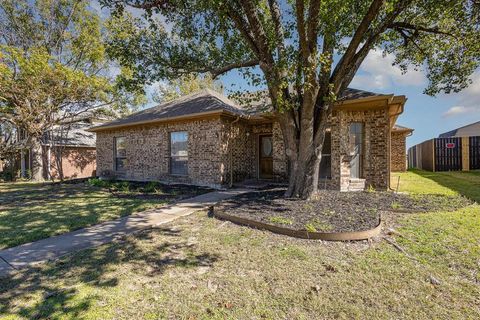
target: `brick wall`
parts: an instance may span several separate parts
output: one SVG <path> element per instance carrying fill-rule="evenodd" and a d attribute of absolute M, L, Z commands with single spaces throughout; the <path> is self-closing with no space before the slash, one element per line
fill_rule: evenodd
<path fill-rule="evenodd" d="M 349 133 L 349 124 L 353 122 L 360 122 L 364 124 L 363 169 L 362 176 L 365 180 L 366 186 L 370 186 L 382 190 L 389 188 L 390 166 L 390 131 L 388 110 L 384 109 L 378 110 L 357 111 L 353 112 L 349 111 L 334 111 L 331 118 L 332 142 L 332 179 L 334 185 L 342 190 L 348 190 L 350 179 Z"/>
<path fill-rule="evenodd" d="M 137 126 L 122 129 L 97 132 L 97 159 L 98 163 L 97 174 L 102 176 L 109 172 L 113 172 L 120 178 L 132 180 L 156 180 L 181 183 L 187 183 L 219 187 L 224 183 L 225 169 L 224 156 L 227 146 L 221 143 L 224 122 L 219 118 L 151 125 Z M 184 131 L 188 132 L 188 176 L 178 176 L 170 174 L 170 151 L 169 132 Z M 114 172 L 114 137 L 126 137 L 126 169 L 124 173 Z"/>
<path fill-rule="evenodd" d="M 391 170 L 395 172 L 399 172 L 406 171 L 407 168 L 406 163 L 406 136 L 410 133 L 392 131 L 391 138 Z"/>
<path fill-rule="evenodd" d="M 95 176 L 96 172 L 96 164 L 95 147 L 66 147 L 62 153 L 62 166 L 64 178 L 66 179 L 83 178 Z M 55 157 L 55 153 L 51 151 L 50 168 L 50 174 L 55 178 L 59 178 Z"/>
<path fill-rule="evenodd" d="M 287 181 L 287 163 L 282 133 L 278 123 L 249 123 L 245 120 L 237 121 L 233 118 L 216 117 L 208 119 L 129 127 L 124 129 L 97 132 L 97 175 L 114 171 L 114 137 L 126 137 L 127 168 L 123 174 L 115 173 L 121 178 L 136 180 L 155 180 L 213 186 L 220 187 L 229 185 L 233 172 L 233 182 L 258 178 L 258 162 L 259 136 L 263 134 L 272 134 L 273 150 L 273 172 L 275 181 Z M 363 176 L 367 184 L 379 189 L 386 189 L 389 185 L 390 159 L 390 137 L 389 116 L 386 109 L 377 110 L 349 112 L 345 111 L 334 111 L 330 120 L 332 136 L 332 180 L 320 182 L 321 188 L 326 187 L 347 190 L 350 179 L 350 172 L 348 152 L 349 141 L 349 123 L 354 122 L 364 122 L 364 145 Z M 169 133 L 173 131 L 187 131 L 189 135 L 188 148 L 188 176 L 174 176 L 169 174 Z"/>

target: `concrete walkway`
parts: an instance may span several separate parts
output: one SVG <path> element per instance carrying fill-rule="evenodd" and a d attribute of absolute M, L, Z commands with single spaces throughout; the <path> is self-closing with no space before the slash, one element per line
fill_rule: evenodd
<path fill-rule="evenodd" d="M 245 189 L 232 189 L 224 191 L 215 191 L 178 202 L 170 206 L 166 206 L 142 212 L 75 231 L 30 243 L 25 244 L 0 251 L 0 277 L 8 276 L 12 271 L 24 268 L 27 268 L 36 264 L 56 259 L 66 254 L 108 243 L 116 239 L 129 234 L 170 222 L 180 217 L 191 214 L 196 211 L 208 208 L 218 202 L 249 191 Z"/>

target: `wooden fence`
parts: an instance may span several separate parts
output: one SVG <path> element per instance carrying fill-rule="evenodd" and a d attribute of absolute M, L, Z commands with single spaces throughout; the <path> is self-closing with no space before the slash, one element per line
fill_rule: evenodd
<path fill-rule="evenodd" d="M 429 171 L 464 171 L 480 169 L 480 136 L 474 136 L 470 137 L 436 138 L 423 142 L 408 149 L 408 164 L 409 168 L 417 168 Z"/>

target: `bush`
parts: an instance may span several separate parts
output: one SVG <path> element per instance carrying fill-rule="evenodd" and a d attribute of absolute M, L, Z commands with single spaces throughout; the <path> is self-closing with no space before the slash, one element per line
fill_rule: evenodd
<path fill-rule="evenodd" d="M 8 170 L 0 172 L 0 180 L 4 181 L 9 182 L 13 181 L 15 177 L 10 170 Z"/>
<path fill-rule="evenodd" d="M 130 190 L 130 183 L 127 181 L 121 181 L 123 182 L 116 183 L 115 186 L 118 190 L 125 192 L 129 192 Z"/>
<path fill-rule="evenodd" d="M 108 181 L 102 180 L 98 178 L 90 178 L 87 183 L 91 186 L 103 188 L 107 188 L 110 184 Z"/>
<path fill-rule="evenodd" d="M 151 181 L 143 188 L 143 191 L 146 193 L 156 193 L 159 191 L 157 190 L 158 186 L 159 186 L 157 182 Z"/>

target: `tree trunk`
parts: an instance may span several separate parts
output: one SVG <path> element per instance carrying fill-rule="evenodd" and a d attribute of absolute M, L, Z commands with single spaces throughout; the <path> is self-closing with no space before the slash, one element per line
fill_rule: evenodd
<path fill-rule="evenodd" d="M 31 153 L 32 157 L 31 164 L 32 180 L 37 181 L 43 181 L 44 179 L 44 157 L 45 157 L 41 143 L 39 139 L 37 138 L 33 138 L 32 136 L 31 140 L 31 144 L 30 142 L 32 152 Z"/>
<path fill-rule="evenodd" d="M 286 154 L 289 165 L 289 186 L 285 195 L 287 197 L 298 197 L 306 199 L 312 198 L 318 191 L 319 172 L 321 159 L 321 151 L 324 143 L 325 133 L 327 126 L 327 115 L 326 113 L 319 119 L 320 123 L 316 126 L 318 131 L 313 134 L 307 130 L 314 130 L 314 128 L 304 127 L 302 131 L 295 128 L 293 119 L 287 113 L 280 115 L 280 122 L 282 129 Z"/>

